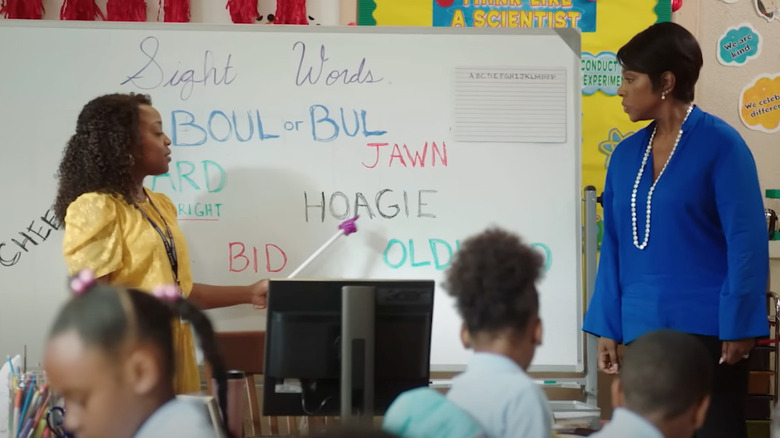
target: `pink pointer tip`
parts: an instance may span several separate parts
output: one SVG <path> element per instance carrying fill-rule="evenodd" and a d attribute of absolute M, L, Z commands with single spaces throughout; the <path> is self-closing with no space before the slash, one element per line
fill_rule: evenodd
<path fill-rule="evenodd" d="M 347 236 L 357 231 L 357 228 L 355 224 L 356 220 L 360 217 L 358 215 L 350 219 L 346 220 L 339 225 L 338 228 L 343 231 L 345 236 Z"/>

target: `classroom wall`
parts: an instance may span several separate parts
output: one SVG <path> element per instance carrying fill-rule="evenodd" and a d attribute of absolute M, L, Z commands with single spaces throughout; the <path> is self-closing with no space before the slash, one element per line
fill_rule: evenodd
<path fill-rule="evenodd" d="M 760 74 L 780 75 L 780 19 L 776 18 L 770 22 L 758 15 L 754 0 L 685 0 L 682 7 L 674 16 L 674 20 L 684 26 L 697 36 L 703 51 L 704 63 L 696 95 L 696 103 L 706 110 L 722 118 L 737 129 L 746 141 L 755 157 L 762 190 L 780 188 L 780 132 L 766 133 L 747 128 L 739 117 L 739 100 L 742 90 Z M 718 42 L 728 28 L 745 23 L 751 24 L 763 40 L 760 55 L 742 66 L 724 66 L 717 59 Z M 771 268 L 770 290 L 780 293 L 780 242 L 770 242 Z M 768 199 L 765 205 L 780 213 L 780 200 Z"/>

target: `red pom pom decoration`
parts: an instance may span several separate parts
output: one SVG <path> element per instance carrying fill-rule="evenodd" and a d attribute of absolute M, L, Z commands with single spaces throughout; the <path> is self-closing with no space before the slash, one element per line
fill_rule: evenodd
<path fill-rule="evenodd" d="M 144 0 L 108 0 L 106 7 L 106 16 L 108 21 L 146 22 L 146 18 L 147 6 Z"/>
<path fill-rule="evenodd" d="M 160 8 L 164 13 L 164 22 L 175 22 L 182 23 L 190 21 L 190 0 L 165 0 L 163 7 L 162 0 L 160 0 Z"/>
<path fill-rule="evenodd" d="M 233 23 L 244 23 L 242 24 L 254 23 L 259 15 L 257 8 L 257 0 L 228 0 L 226 8 L 229 9 Z"/>
<path fill-rule="evenodd" d="M 64 0 L 60 12 L 60 20 L 71 20 L 94 21 L 97 17 L 105 21 L 105 17 L 97 5 L 94 0 Z"/>
<path fill-rule="evenodd" d="M 277 0 L 277 6 L 275 18 L 272 24 L 284 24 L 307 25 L 308 23 L 306 9 L 306 0 Z"/>
<path fill-rule="evenodd" d="M 0 3 L 0 15 L 2 15 L 8 19 L 42 19 L 44 9 L 42 0 L 2 0 Z"/>

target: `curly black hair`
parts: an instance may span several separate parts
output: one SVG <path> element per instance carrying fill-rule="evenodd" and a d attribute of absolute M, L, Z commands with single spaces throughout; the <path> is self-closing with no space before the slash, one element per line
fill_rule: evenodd
<path fill-rule="evenodd" d="M 87 103 L 78 116 L 75 133 L 67 143 L 58 171 L 59 185 L 54 207 L 55 217 L 63 225 L 68 206 L 82 194 L 90 192 L 100 192 L 121 196 L 130 202 L 136 187 L 132 172 L 134 157 L 140 157 L 142 150 L 139 131 L 139 114 L 141 105 L 152 105 L 151 98 L 147 95 L 132 93 L 128 94 L 111 94 L 98 97 Z"/>
<path fill-rule="evenodd" d="M 535 283 L 539 279 L 544 260 L 542 255 L 524 243 L 519 236 L 498 228 L 490 228 L 485 231 L 469 238 L 463 242 L 446 274 L 444 287 L 450 295 L 456 299 L 456 306 L 467 328 L 470 333 L 493 332 L 509 328 L 519 331 L 525 330 L 532 318 L 538 311 L 538 295 Z"/>

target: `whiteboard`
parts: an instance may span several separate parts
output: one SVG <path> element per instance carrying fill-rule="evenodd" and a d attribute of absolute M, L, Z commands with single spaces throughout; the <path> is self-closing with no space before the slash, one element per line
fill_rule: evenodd
<path fill-rule="evenodd" d="M 537 351 L 531 371 L 583 371 L 581 191 L 580 64 L 579 33 L 569 29 L 332 28 L 324 27 L 170 25 L 125 23 L 18 22 L 0 22 L 0 48 L 0 178 L 3 213 L 0 219 L 0 353 L 16 353 L 27 344 L 32 367 L 41 358 L 41 346 L 55 311 L 65 299 L 66 270 L 61 255 L 62 231 L 52 229 L 50 208 L 56 192 L 55 172 L 82 105 L 98 95 L 114 92 L 149 92 L 173 141 L 170 174 L 146 180 L 147 187 L 168 194 L 179 209 L 181 226 L 188 239 L 195 281 L 216 284 L 247 284 L 261 278 L 284 278 L 336 231 L 339 222 L 358 213 L 358 232 L 340 240 L 301 274 L 300 278 L 364 278 L 435 279 L 436 286 L 431 370 L 461 370 L 470 357 L 459 341 L 460 319 L 451 300 L 439 286 L 459 241 L 494 224 L 515 231 L 545 255 L 547 271 L 540 285 L 541 313 L 545 328 L 543 345 Z M 219 330 L 264 330 L 265 313 L 246 305 L 209 312 Z"/>

